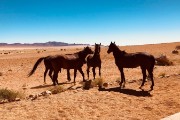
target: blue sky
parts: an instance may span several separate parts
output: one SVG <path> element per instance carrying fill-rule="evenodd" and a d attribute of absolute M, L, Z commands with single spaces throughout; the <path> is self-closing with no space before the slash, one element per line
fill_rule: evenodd
<path fill-rule="evenodd" d="M 116 41 L 117 44 L 122 45 L 144 44 L 148 44 L 170 42 L 175 42 L 180 41 L 180 0 L 0 0 L 0 42 L 14 43 L 18 42 L 23 43 L 44 42 L 51 41 L 55 41 L 71 43 L 85 43 L 92 44 L 101 42 L 103 44 L 108 45 L 112 41 Z"/>

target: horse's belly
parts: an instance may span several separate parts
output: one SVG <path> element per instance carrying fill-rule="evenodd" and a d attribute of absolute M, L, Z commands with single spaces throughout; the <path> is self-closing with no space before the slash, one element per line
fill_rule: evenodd
<path fill-rule="evenodd" d="M 66 69 L 73 69 L 78 68 L 83 66 L 83 63 L 79 63 L 79 61 L 73 60 L 69 60 L 67 61 L 63 64 L 63 68 Z"/>
<path fill-rule="evenodd" d="M 132 64 L 134 65 L 125 65 L 122 67 L 127 68 L 135 68 L 139 66 L 140 65 L 136 65 Z"/>
<path fill-rule="evenodd" d="M 116 62 L 116 65 L 119 66 L 123 67 L 124 68 L 135 68 L 141 65 L 137 64 L 136 64 L 132 62 L 126 62 L 120 63 L 122 62 Z"/>

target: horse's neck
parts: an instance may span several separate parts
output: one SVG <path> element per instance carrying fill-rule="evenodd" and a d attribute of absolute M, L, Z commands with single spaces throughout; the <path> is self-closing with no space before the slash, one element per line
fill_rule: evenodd
<path fill-rule="evenodd" d="M 88 54 L 87 54 L 82 51 L 81 50 L 78 54 L 79 58 L 85 59 Z"/>
<path fill-rule="evenodd" d="M 123 50 L 122 52 L 119 48 L 116 48 L 115 50 L 114 48 L 113 55 L 115 59 L 120 59 L 121 56 L 123 56 L 123 52 L 122 54 Z"/>
<path fill-rule="evenodd" d="M 97 57 L 100 56 L 99 52 L 95 51 L 95 52 L 93 56 L 93 57 Z"/>

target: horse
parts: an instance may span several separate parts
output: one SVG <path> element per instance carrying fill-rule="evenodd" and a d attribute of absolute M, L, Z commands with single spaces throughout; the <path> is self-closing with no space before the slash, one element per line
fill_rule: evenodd
<path fill-rule="evenodd" d="M 44 57 L 39 58 L 36 63 L 35 63 L 33 68 L 28 75 L 29 76 L 31 76 L 35 71 L 38 66 L 41 62 L 42 60 L 47 61 L 48 61 L 49 68 L 48 66 L 49 70 L 50 68 L 50 73 L 54 72 L 52 79 L 53 83 L 53 85 L 59 84 L 58 83 L 58 79 L 57 81 L 58 73 L 60 70 L 61 72 L 61 68 L 67 69 L 67 71 L 70 69 L 74 69 L 74 82 L 75 84 L 76 73 L 77 75 L 77 71 L 78 69 L 80 73 L 81 73 L 83 77 L 83 81 L 85 81 L 84 76 L 84 74 L 82 70 L 82 67 L 85 62 L 85 59 L 88 54 L 92 54 L 93 52 L 88 46 L 83 49 L 83 50 L 73 54 L 59 55 L 50 56 Z M 69 74 L 68 76 L 70 76 Z"/>
<path fill-rule="evenodd" d="M 48 74 L 52 81 L 53 81 L 53 75 L 52 77 L 53 69 L 53 68 L 49 60 L 48 59 L 44 59 L 45 70 L 44 73 L 44 84 L 46 84 L 46 75 L 49 70 L 49 74 Z M 70 75 L 70 71 L 71 70 L 67 69 L 67 80 L 70 81 L 71 81 Z M 61 72 L 61 68 L 60 71 L 58 72 Z"/>
<path fill-rule="evenodd" d="M 143 80 L 141 86 L 139 87 L 141 90 L 144 85 L 146 78 L 146 70 L 148 71 L 150 78 L 152 82 L 151 88 L 150 92 L 151 91 L 153 90 L 154 82 L 153 75 L 153 71 L 155 63 L 155 59 L 153 55 L 144 52 L 128 53 L 124 51 L 121 51 L 116 44 L 111 42 L 110 44 L 107 52 L 108 54 L 112 52 L 115 59 L 115 63 L 118 68 L 120 72 L 121 76 L 120 89 L 123 83 L 124 83 L 123 87 L 125 87 L 125 76 L 123 70 L 123 68 L 135 68 L 139 66 L 141 66 L 140 67 L 142 71 L 143 76 Z"/>
<path fill-rule="evenodd" d="M 101 61 L 100 54 L 100 50 L 101 42 L 100 44 L 96 44 L 95 42 L 95 50 L 94 54 L 92 54 L 88 55 L 87 60 L 87 70 L 88 80 L 89 78 L 89 70 L 91 66 L 92 68 L 93 74 L 94 80 L 95 78 L 95 74 L 96 76 L 95 69 L 97 66 L 99 69 L 99 75 L 101 78 Z"/>

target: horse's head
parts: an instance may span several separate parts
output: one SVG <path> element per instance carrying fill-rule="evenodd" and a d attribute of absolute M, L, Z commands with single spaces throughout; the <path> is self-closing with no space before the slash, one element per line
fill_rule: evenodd
<path fill-rule="evenodd" d="M 109 54 L 109 53 L 113 52 L 114 48 L 117 47 L 114 41 L 114 43 L 111 42 L 108 49 L 107 53 Z"/>
<path fill-rule="evenodd" d="M 83 51 L 84 51 L 85 54 L 93 54 L 93 52 L 90 47 L 86 46 L 88 47 L 85 47 Z"/>
<path fill-rule="evenodd" d="M 95 53 L 98 54 L 100 53 L 100 49 L 101 43 L 100 44 L 96 44 L 95 42 Z"/>

